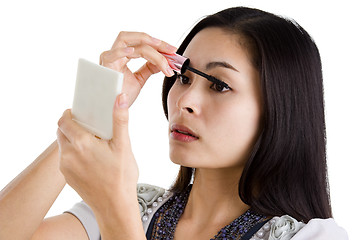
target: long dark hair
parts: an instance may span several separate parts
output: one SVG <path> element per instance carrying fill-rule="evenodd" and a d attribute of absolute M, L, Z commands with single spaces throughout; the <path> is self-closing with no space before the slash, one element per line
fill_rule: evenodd
<path fill-rule="evenodd" d="M 326 134 L 324 114 L 323 82 L 320 56 L 317 48 L 313 40 L 306 31 L 293 20 L 283 18 L 260 10 L 242 7 L 227 9 L 206 17 L 199 22 L 189 33 L 176 53 L 182 54 L 194 36 L 204 28 L 213 27 L 218 27 L 247 39 L 253 63 L 260 75 L 264 110 L 264 123 L 262 131 L 245 166 L 239 184 L 239 195 L 243 202 L 251 206 L 255 211 L 270 216 L 290 215 L 300 221 L 308 222 L 311 218 L 327 218 L 332 217 L 329 194 L 326 158 Z M 178 176 L 171 189 L 176 192 L 183 191 L 190 183 L 194 169 L 181 166 Z M 162 98 L 165 115 L 168 119 L 167 102 L 167 96 L 176 78 L 164 78 Z"/>

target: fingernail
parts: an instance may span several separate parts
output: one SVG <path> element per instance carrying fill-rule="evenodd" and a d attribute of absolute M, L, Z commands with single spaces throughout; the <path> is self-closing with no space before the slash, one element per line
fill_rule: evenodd
<path fill-rule="evenodd" d="M 117 106 L 120 108 L 127 108 L 128 106 L 128 101 L 127 97 L 128 98 L 126 93 L 121 93 L 119 97 L 118 95 L 117 102 Z"/>
<path fill-rule="evenodd" d="M 174 71 L 168 66 L 166 69 L 166 71 L 169 76 L 173 76 L 174 75 Z"/>
<path fill-rule="evenodd" d="M 134 47 L 128 47 L 124 48 L 125 53 L 132 53 L 134 51 Z"/>
<path fill-rule="evenodd" d="M 167 44 L 167 49 L 168 49 L 172 52 L 176 52 L 177 50 L 177 48 L 171 45 Z"/>
<path fill-rule="evenodd" d="M 152 40 L 154 44 L 159 45 L 162 41 L 156 38 L 152 37 Z"/>

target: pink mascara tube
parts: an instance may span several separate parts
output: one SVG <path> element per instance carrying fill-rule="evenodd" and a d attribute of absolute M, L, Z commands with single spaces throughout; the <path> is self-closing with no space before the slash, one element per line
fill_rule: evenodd
<path fill-rule="evenodd" d="M 187 67 L 189 64 L 190 60 L 187 58 L 177 54 L 176 53 L 172 54 L 160 53 L 164 56 L 165 56 L 168 62 L 170 67 L 176 72 L 180 74 L 182 74 L 186 71 Z"/>

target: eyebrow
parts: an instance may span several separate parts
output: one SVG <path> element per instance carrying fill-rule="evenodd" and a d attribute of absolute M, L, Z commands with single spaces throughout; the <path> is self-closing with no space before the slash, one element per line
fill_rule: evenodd
<path fill-rule="evenodd" d="M 227 68 L 233 70 L 237 72 L 240 72 L 230 64 L 226 62 L 222 61 L 214 61 L 216 62 L 211 62 L 207 63 L 206 68 L 206 70 L 209 70 L 214 68 L 219 67 Z"/>

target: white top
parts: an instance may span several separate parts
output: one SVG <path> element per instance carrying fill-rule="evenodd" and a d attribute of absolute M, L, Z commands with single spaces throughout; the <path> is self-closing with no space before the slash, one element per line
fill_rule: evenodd
<path fill-rule="evenodd" d="M 274 217 L 269 221 L 257 232 L 253 236 L 251 240 L 304 240 L 347 240 L 348 238 L 346 231 L 342 228 L 338 226 L 332 218 L 326 219 L 312 219 L 306 224 L 299 222 L 295 219 L 287 215 L 279 217 Z M 146 184 L 138 184 L 137 189 L 138 197 L 138 201 L 142 219 L 144 232 L 146 233 L 151 220 L 155 212 L 172 196 L 171 192 L 166 191 L 162 188 Z M 90 240 L 101 240 L 99 227 L 96 221 L 94 213 L 88 205 L 83 201 L 74 205 L 71 209 L 65 212 L 72 214 L 80 220 L 86 231 Z"/>

